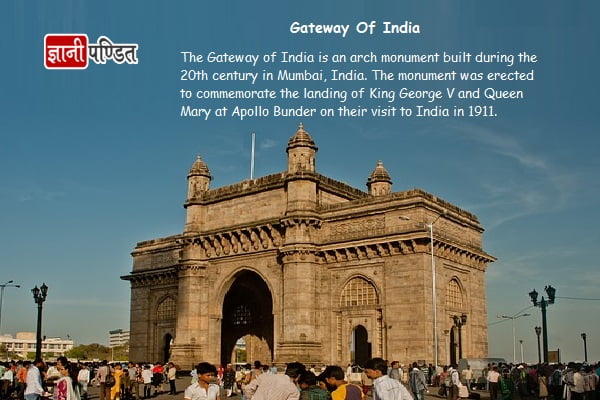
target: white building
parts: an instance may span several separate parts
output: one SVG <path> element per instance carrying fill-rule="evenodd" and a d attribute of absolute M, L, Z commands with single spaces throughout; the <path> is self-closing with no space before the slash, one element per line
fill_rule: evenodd
<path fill-rule="evenodd" d="M 128 343 L 129 341 L 130 335 L 130 331 L 128 330 L 119 329 L 115 330 L 109 331 L 109 347 L 122 346 Z"/>
<path fill-rule="evenodd" d="M 33 332 L 17 332 L 15 339 L 10 335 L 4 335 L 0 336 L 0 345 L 6 346 L 7 353 L 14 353 L 23 358 L 27 358 L 27 353 L 35 353 L 36 349 L 36 334 Z M 74 347 L 74 341 L 70 339 L 54 338 L 45 338 L 42 342 L 42 346 L 41 350 L 43 359 L 49 356 L 60 356 Z"/>

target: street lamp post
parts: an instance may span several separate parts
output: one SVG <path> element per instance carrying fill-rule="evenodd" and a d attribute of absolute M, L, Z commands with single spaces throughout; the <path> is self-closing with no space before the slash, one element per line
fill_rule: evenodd
<path fill-rule="evenodd" d="M 452 317 L 454 322 L 454 325 L 458 328 L 459 344 L 459 360 L 462 359 L 462 331 L 461 329 L 463 325 L 466 325 L 467 319 L 467 315 L 463 313 L 460 317 L 455 315 Z"/>
<path fill-rule="evenodd" d="M 537 340 L 538 358 L 538 364 L 541 364 L 541 356 L 540 343 L 541 327 L 537 326 L 534 328 L 537 336 Z"/>
<path fill-rule="evenodd" d="M 1 326 L 2 308 L 4 289 L 7 287 L 11 287 L 20 288 L 20 285 L 14 284 L 13 285 L 13 280 L 10 280 L 5 283 L 0 285 L 0 334 L 1 332 Z"/>
<path fill-rule="evenodd" d="M 581 336 L 583 340 L 584 348 L 584 360 L 587 364 L 588 359 L 587 354 L 587 343 L 586 341 L 587 337 L 586 333 L 581 333 Z"/>
<path fill-rule="evenodd" d="M 434 365 L 436 368 L 438 365 L 438 349 L 437 326 L 437 307 L 436 284 L 436 270 L 435 263 L 434 246 L 433 227 L 435 223 L 439 220 L 439 218 L 446 214 L 444 211 L 443 213 L 439 214 L 435 220 L 429 224 L 425 224 L 429 229 L 430 236 L 431 254 L 431 262 L 432 284 L 432 296 L 433 318 L 433 343 Z"/>
<path fill-rule="evenodd" d="M 522 317 L 529 316 L 531 315 L 527 313 L 522 313 L 524 314 L 519 314 L 511 316 L 503 315 L 498 315 L 497 318 L 505 319 L 509 319 L 512 320 L 512 325 L 513 345 L 513 364 L 516 364 L 516 340 L 515 323 L 515 319 Z"/>
<path fill-rule="evenodd" d="M 39 289 L 36 285 L 31 291 L 32 291 L 35 303 L 38 305 L 37 326 L 36 345 L 36 360 L 41 360 L 42 358 L 41 354 L 42 342 L 42 336 L 41 332 L 42 322 L 42 313 L 43 303 L 46 299 L 47 295 L 48 287 L 44 282 Z"/>
<path fill-rule="evenodd" d="M 541 308 L 542 316 L 543 343 L 543 359 L 544 363 L 548 363 L 548 342 L 547 327 L 546 312 L 547 306 L 554 303 L 555 299 L 556 289 L 549 285 L 544 287 L 544 289 L 548 297 L 547 301 L 543 296 L 538 303 L 537 296 L 538 298 L 538 293 L 535 289 L 528 293 L 534 305 Z"/>
<path fill-rule="evenodd" d="M 523 340 L 519 340 L 520 344 L 521 361 L 522 364 L 524 361 L 524 357 L 523 344 Z"/>

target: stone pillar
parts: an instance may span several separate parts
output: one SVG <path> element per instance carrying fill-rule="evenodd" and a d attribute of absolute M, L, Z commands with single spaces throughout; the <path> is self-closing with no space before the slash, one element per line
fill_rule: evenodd
<path fill-rule="evenodd" d="M 171 349 L 171 361 L 179 365 L 184 369 L 192 368 L 193 365 L 203 360 L 206 344 L 207 311 L 208 307 L 205 301 L 202 301 L 200 294 L 205 290 L 204 286 L 206 273 L 206 267 L 198 264 L 189 262 L 179 266 L 178 273 L 178 283 L 177 322 L 174 343 Z"/>
<path fill-rule="evenodd" d="M 296 360 L 307 364 L 321 362 L 323 353 L 319 329 L 320 322 L 316 320 L 317 310 L 317 300 L 316 285 L 318 265 L 314 249 L 307 248 L 288 249 L 283 252 L 283 284 L 284 288 L 283 299 L 283 311 L 281 320 L 282 332 L 276 354 L 276 362 L 283 363 Z"/>
<path fill-rule="evenodd" d="M 149 349 L 146 343 L 150 343 L 150 333 L 148 320 L 150 313 L 148 303 L 150 296 L 150 289 L 144 286 L 143 280 L 139 279 L 130 279 L 131 283 L 130 327 L 130 336 L 129 359 L 136 361 L 144 361 L 150 359 Z"/>
<path fill-rule="evenodd" d="M 317 321 L 317 304 L 316 281 L 319 265 L 315 244 L 318 238 L 321 221 L 317 212 L 318 194 L 315 160 L 317 148 L 309 133 L 300 124 L 297 131 L 287 144 L 288 164 L 286 179 L 287 200 L 285 217 L 280 221 L 285 228 L 284 243 L 280 250 L 283 272 L 282 314 L 280 321 L 281 332 L 275 353 L 275 362 L 282 363 L 296 360 L 307 364 L 320 362 L 322 358 L 322 348 L 319 327 L 321 321 Z"/>

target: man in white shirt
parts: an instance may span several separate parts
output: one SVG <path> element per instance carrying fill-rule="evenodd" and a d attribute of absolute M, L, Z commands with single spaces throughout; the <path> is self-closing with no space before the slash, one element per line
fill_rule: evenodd
<path fill-rule="evenodd" d="M 247 400 L 299 400 L 300 393 L 296 383 L 301 373 L 306 370 L 303 364 L 297 362 L 293 362 L 288 364 L 284 375 L 262 374 L 245 386 L 244 392 Z"/>
<path fill-rule="evenodd" d="M 43 361 L 38 359 L 30 366 L 27 372 L 26 384 L 26 388 L 24 394 L 25 400 L 39 400 L 40 396 L 44 393 L 44 388 L 43 390 L 41 376 L 39 368 L 44 366 Z"/>
<path fill-rule="evenodd" d="M 493 365 L 491 369 L 488 372 L 487 378 L 489 386 L 490 398 L 490 400 L 496 400 L 496 399 L 498 395 L 498 387 L 500 375 L 497 369 L 498 369 L 496 365 Z"/>
<path fill-rule="evenodd" d="M 144 365 L 141 375 L 144 386 L 144 394 L 143 398 L 145 399 L 150 397 L 151 393 L 152 378 L 153 376 L 152 371 L 150 365 Z"/>
<path fill-rule="evenodd" d="M 79 385 L 79 389 L 80 395 L 82 399 L 87 400 L 88 396 L 88 386 L 90 379 L 90 372 L 87 366 L 79 362 L 79 368 L 77 379 L 77 384 Z"/>
<path fill-rule="evenodd" d="M 572 393 L 571 394 L 571 400 L 583 400 L 583 395 L 585 390 L 584 385 L 584 376 L 581 369 L 578 365 L 573 375 L 573 381 L 574 385 L 571 388 Z"/>
<path fill-rule="evenodd" d="M 462 376 L 465 381 L 466 384 L 470 391 L 472 388 L 473 372 L 470 366 L 471 365 L 467 365 L 465 369 L 462 372 Z"/>
<path fill-rule="evenodd" d="M 457 400 L 459 393 L 458 394 L 459 386 L 461 385 L 459 373 L 457 369 L 457 364 L 452 364 L 448 371 L 449 376 L 451 380 L 451 385 L 448 392 L 448 396 L 449 400 Z"/>
<path fill-rule="evenodd" d="M 390 378 L 387 372 L 387 365 L 386 361 L 380 358 L 374 358 L 367 361 L 365 365 L 365 372 L 368 377 L 373 380 L 373 400 L 412 400 L 412 396 L 408 391 L 398 380 Z"/>
<path fill-rule="evenodd" d="M 220 388 L 217 384 L 212 383 L 215 379 L 217 374 L 217 370 L 215 366 L 206 362 L 202 362 L 196 366 L 196 370 L 198 378 L 197 382 L 190 385 L 185 391 L 184 396 L 184 400 L 220 400 Z"/>

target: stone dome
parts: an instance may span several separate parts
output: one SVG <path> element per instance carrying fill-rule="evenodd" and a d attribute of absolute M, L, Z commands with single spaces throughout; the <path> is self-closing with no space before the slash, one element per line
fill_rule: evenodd
<path fill-rule="evenodd" d="M 381 182 L 392 183 L 391 178 L 388 172 L 383 165 L 383 161 L 378 161 L 377 165 L 371 174 L 368 179 L 368 184 L 377 182 Z"/>
<path fill-rule="evenodd" d="M 192 176 L 204 176 L 210 178 L 212 178 L 210 174 L 210 172 L 205 162 L 201 159 L 200 155 L 198 155 L 197 158 L 190 169 L 189 173 L 188 174 L 188 178 Z"/>
<path fill-rule="evenodd" d="M 317 150 L 315 143 L 312 138 L 308 132 L 304 130 L 302 122 L 300 123 L 296 132 L 289 140 L 287 149 L 298 147 L 309 147 Z"/>

